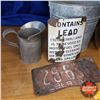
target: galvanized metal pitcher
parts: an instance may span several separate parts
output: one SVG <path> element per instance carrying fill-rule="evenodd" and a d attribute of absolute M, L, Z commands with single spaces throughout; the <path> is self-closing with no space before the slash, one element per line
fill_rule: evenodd
<path fill-rule="evenodd" d="M 20 49 L 21 58 L 24 63 L 34 63 L 38 61 L 39 61 L 39 60 L 41 57 L 41 32 L 45 29 L 45 25 L 41 22 L 37 21 L 31 21 L 33 22 L 29 22 L 25 24 L 22 26 L 21 27 L 19 31 L 17 33 L 16 31 L 12 29 L 8 29 L 4 30 L 3 34 L 2 32 L 3 37 L 7 43 L 9 45 L 17 47 Z M 9 33 L 13 33 L 17 35 L 18 41 L 19 41 L 17 45 L 17 43 L 14 43 L 10 41 L 5 38 Z"/>

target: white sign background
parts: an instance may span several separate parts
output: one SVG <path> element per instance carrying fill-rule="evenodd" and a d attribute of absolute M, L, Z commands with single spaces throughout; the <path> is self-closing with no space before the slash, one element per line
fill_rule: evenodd
<path fill-rule="evenodd" d="M 52 26 L 54 25 L 48 24 L 48 60 L 52 59 L 56 61 L 54 62 L 61 62 L 65 61 L 74 60 L 79 53 L 80 53 L 82 42 L 84 31 L 85 27 L 85 23 L 87 22 L 83 21 L 82 24 L 78 25 L 77 24 L 69 26 L 70 25 L 68 25 L 64 27 L 60 26 L 62 27 L 58 27 L 56 22 L 56 27 Z M 81 22 L 82 20 L 82 18 L 73 18 L 69 19 L 59 19 L 58 22 L 62 23 L 67 22 L 71 23 L 71 22 L 75 23 L 73 22 Z M 62 49 L 63 53 L 60 57 L 59 54 L 57 57 L 56 52 L 62 51 L 58 48 L 59 43 L 62 44 L 62 45 L 64 49 L 63 50 Z M 59 37 L 61 38 L 59 39 L 64 39 L 64 41 L 63 42 L 58 40 L 57 37 L 58 37 L 59 29 L 60 31 L 60 35 L 63 35 Z M 77 29 L 77 34 L 73 34 L 74 29 Z M 69 30 L 72 30 L 72 35 L 68 35 Z M 66 32 L 64 36 L 63 34 L 63 30 L 67 30 L 64 32 Z M 50 20 L 52 20 L 51 18 Z"/>

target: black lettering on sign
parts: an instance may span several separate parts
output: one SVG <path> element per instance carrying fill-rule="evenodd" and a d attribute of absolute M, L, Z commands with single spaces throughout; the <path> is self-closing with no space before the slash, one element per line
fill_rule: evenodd
<path fill-rule="evenodd" d="M 78 29 L 70 29 L 69 31 L 66 29 L 62 31 L 62 34 L 64 35 L 61 35 L 61 30 L 58 30 L 58 36 L 59 37 L 55 38 L 60 40 L 62 36 L 67 36 L 68 34 L 68 36 L 75 35 L 78 33 Z"/>
<path fill-rule="evenodd" d="M 66 27 L 66 23 L 63 22 L 62 25 L 64 27 Z"/>
<path fill-rule="evenodd" d="M 56 27 L 67 27 L 78 26 L 83 24 L 83 21 L 73 21 L 69 22 L 58 22 L 56 23 Z"/>
<path fill-rule="evenodd" d="M 75 35 L 77 34 L 78 30 L 79 29 L 72 29 L 74 30 L 70 29 L 68 33 L 68 36 Z"/>
<path fill-rule="evenodd" d="M 61 23 L 59 22 L 57 22 L 56 25 L 57 27 L 61 27 Z"/>
<path fill-rule="evenodd" d="M 68 36 L 72 35 L 72 29 L 70 29 L 68 33 Z"/>
<path fill-rule="evenodd" d="M 78 29 L 74 29 L 73 35 L 74 33 L 74 35 L 78 33 Z"/>
<path fill-rule="evenodd" d="M 70 26 L 74 26 L 74 23 L 72 22 L 71 21 Z"/>
<path fill-rule="evenodd" d="M 63 30 L 63 35 L 66 36 L 67 36 L 67 31 L 69 30 L 65 29 L 67 30 Z"/>
<path fill-rule="evenodd" d="M 62 36 L 60 33 L 60 30 L 58 30 L 58 37 L 57 35 L 56 39 L 60 40 Z"/>

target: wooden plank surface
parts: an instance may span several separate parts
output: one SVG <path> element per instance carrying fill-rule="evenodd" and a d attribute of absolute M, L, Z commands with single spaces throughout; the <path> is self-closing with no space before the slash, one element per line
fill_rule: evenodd
<path fill-rule="evenodd" d="M 32 82 L 31 71 L 34 68 L 41 67 L 45 65 L 47 65 L 50 63 L 47 60 L 47 29 L 44 34 L 43 32 L 42 39 L 42 46 L 43 44 L 42 51 L 42 56 L 40 61 L 34 64 L 23 64 L 22 60 L 21 62 L 20 54 L 18 49 L 14 47 L 8 46 L 2 38 L 2 45 L 1 49 L 2 53 L 1 69 L 2 73 L 2 83 L 1 81 L 2 89 L 2 100 L 94 100 L 94 98 L 87 98 L 82 95 L 80 91 L 80 86 L 67 88 L 51 94 L 43 96 L 36 96 L 34 93 Z M 93 42 L 91 42 L 87 50 L 81 53 L 80 58 L 89 56 L 93 57 L 99 69 L 100 69 L 100 49 L 97 50 L 94 45 Z M 9 37 L 8 38 L 13 41 L 16 40 L 14 35 L 9 35 Z M 100 81 L 98 84 L 97 82 L 98 90 L 100 90 Z M 13 28 L 17 30 L 20 28 L 18 27 L 10 27 L 11 28 Z M 2 32 L 5 28 L 9 28 L 9 27 L 3 27 L 2 28 Z"/>

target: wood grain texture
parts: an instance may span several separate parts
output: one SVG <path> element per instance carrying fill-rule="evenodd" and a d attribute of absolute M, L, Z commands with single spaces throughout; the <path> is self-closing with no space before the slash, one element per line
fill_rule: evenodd
<path fill-rule="evenodd" d="M 47 65 L 50 63 L 47 60 L 47 29 L 42 35 L 42 46 L 43 44 L 42 51 L 42 56 L 40 61 L 34 64 L 23 64 L 20 58 L 19 50 L 17 48 L 13 47 L 7 45 L 3 39 L 2 40 L 2 45 L 1 49 L 2 53 L 1 68 L 2 73 L 1 77 L 2 81 L 1 83 L 2 89 L 2 100 L 94 100 L 94 98 L 87 98 L 82 95 L 80 91 L 80 87 L 73 87 L 67 88 L 51 94 L 43 96 L 36 96 L 34 93 L 33 87 L 31 74 L 31 70 L 34 68 L 41 67 L 45 65 Z M 100 48 L 97 50 L 94 45 L 93 42 L 91 42 L 87 50 L 85 51 L 80 54 L 80 58 L 86 57 L 89 56 L 93 57 L 99 69 L 100 69 Z M 16 37 L 14 36 L 12 36 L 8 37 L 14 41 Z M 100 81 L 98 84 L 97 82 L 98 90 L 100 90 Z M 20 28 L 18 27 L 9 27 L 11 28 L 13 28 L 17 30 Z M 2 27 L 2 32 L 5 28 L 9 28 L 8 27 Z"/>

